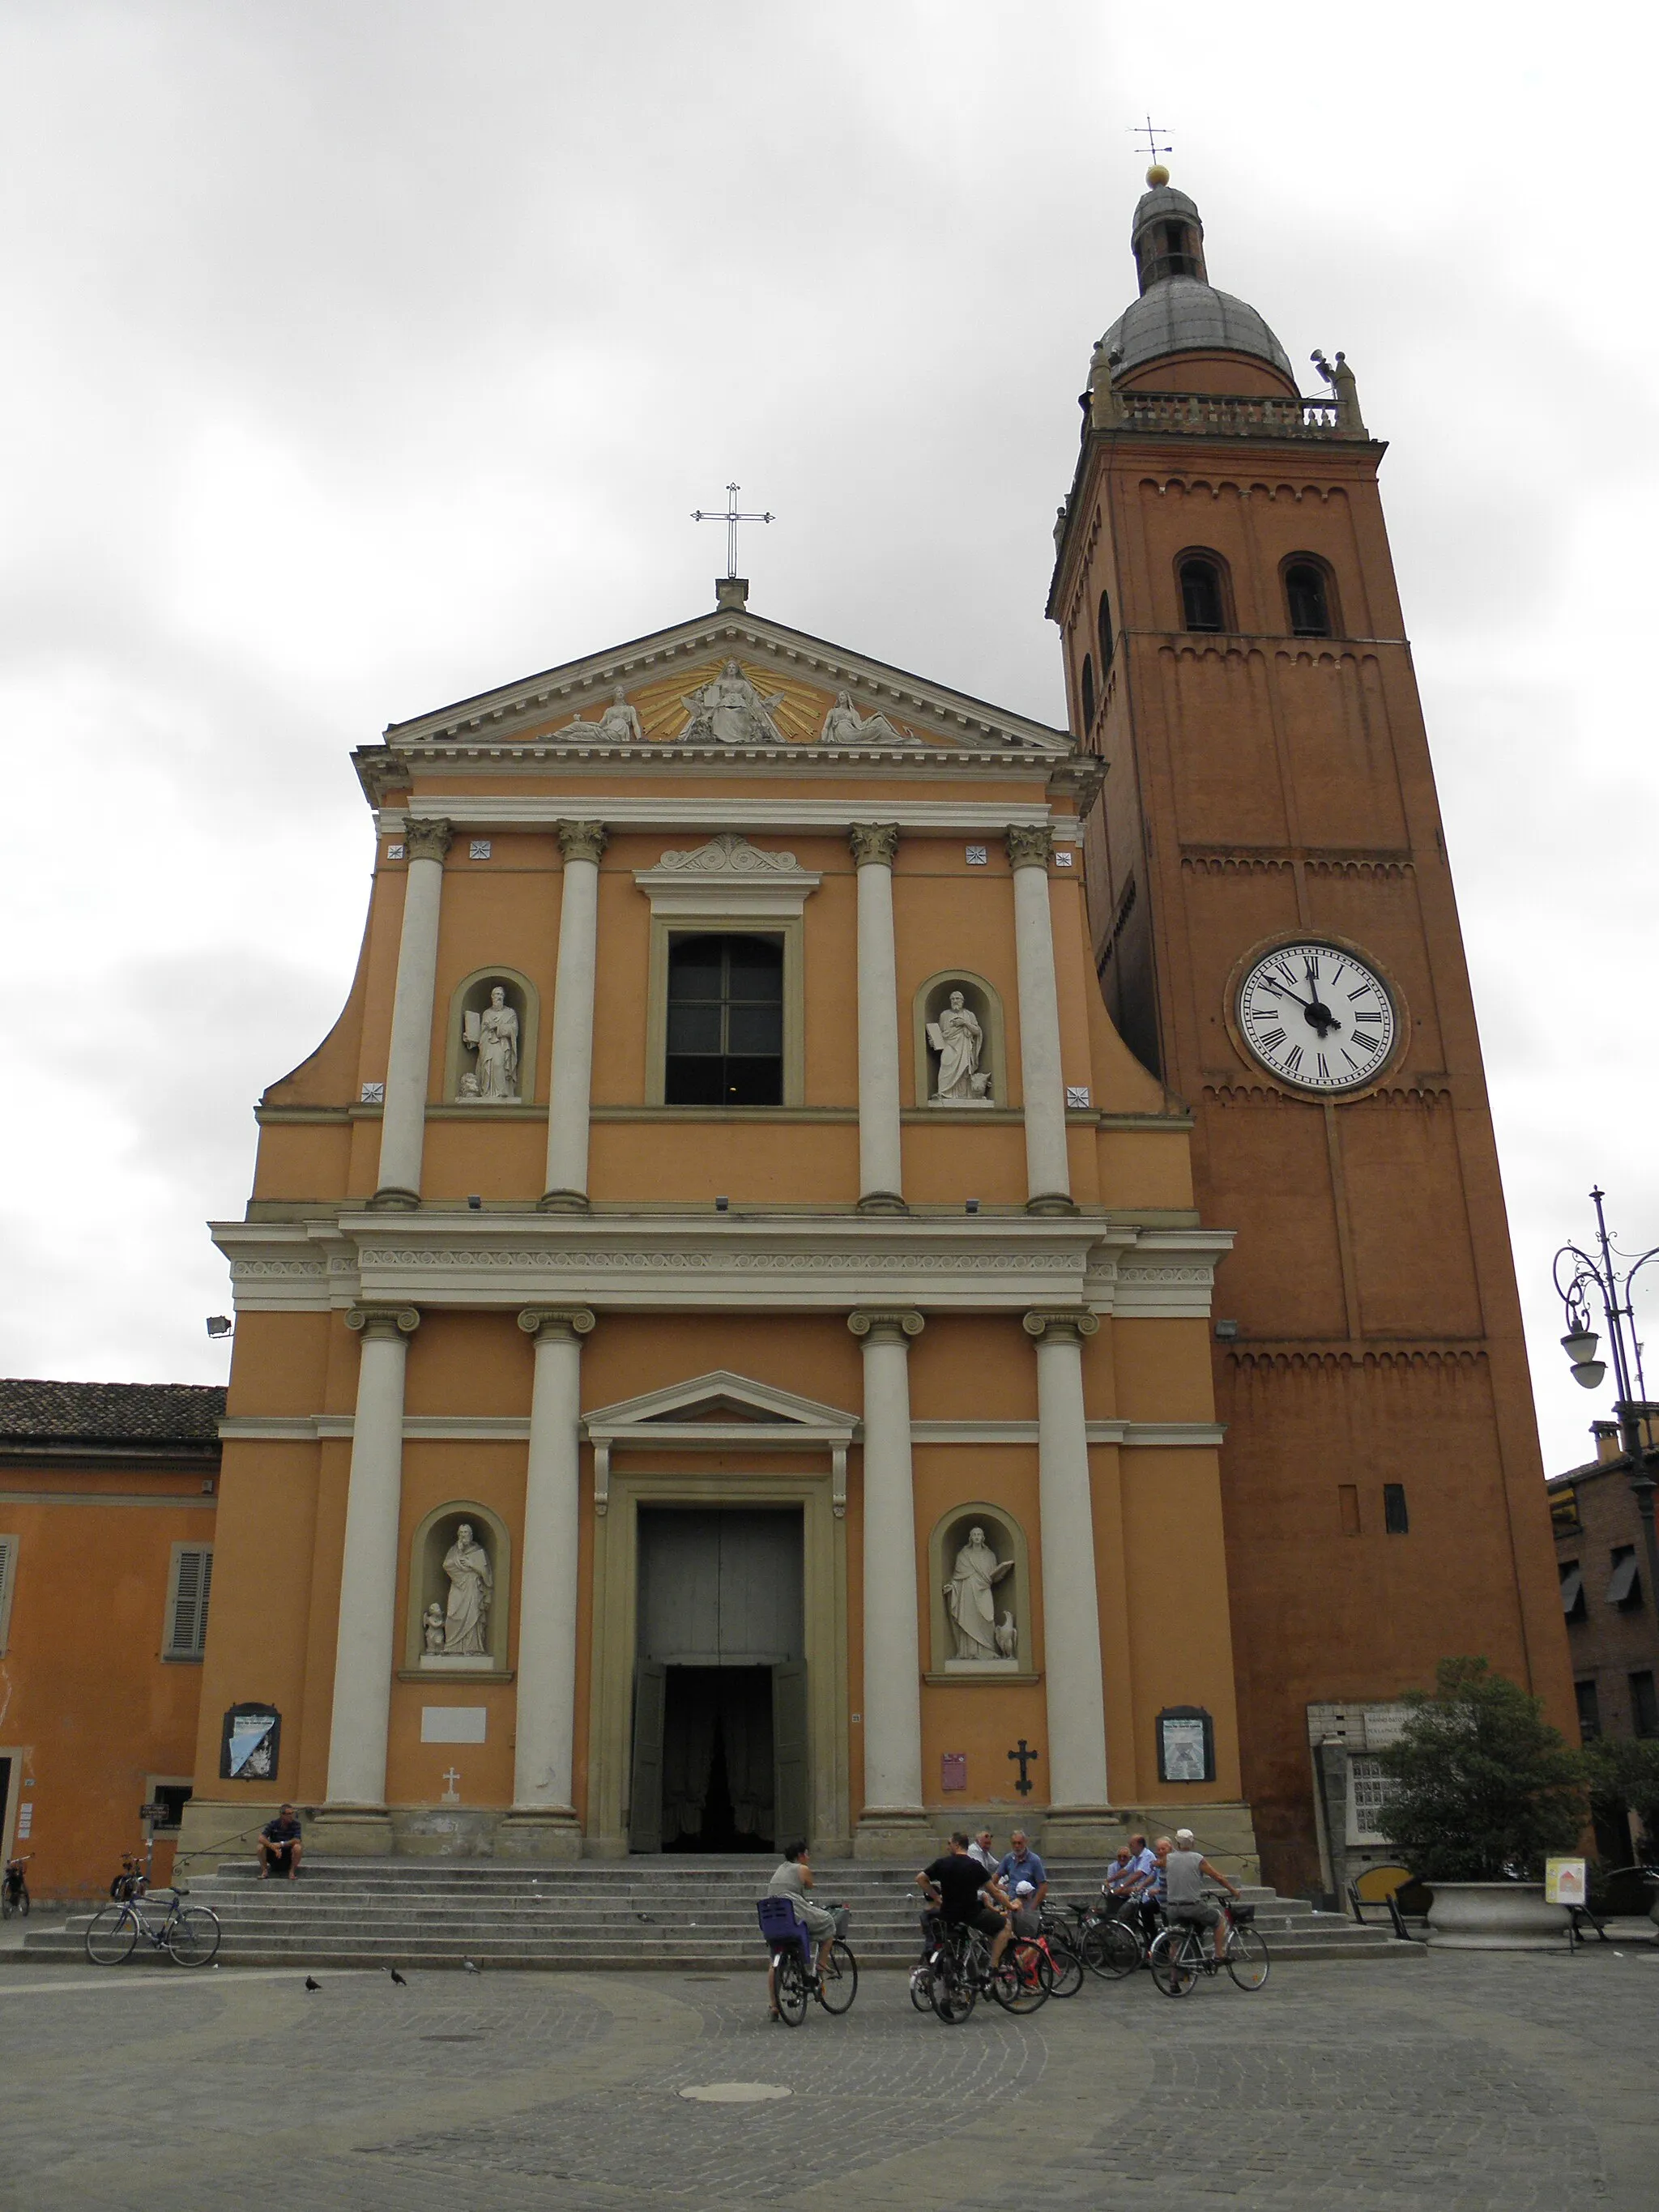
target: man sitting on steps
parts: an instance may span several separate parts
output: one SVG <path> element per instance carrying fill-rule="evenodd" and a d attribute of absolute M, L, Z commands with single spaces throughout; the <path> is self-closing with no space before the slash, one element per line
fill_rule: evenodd
<path fill-rule="evenodd" d="M 297 1879 L 302 1856 L 302 1830 L 291 1803 L 283 1802 L 276 1817 L 264 1826 L 260 1834 L 258 1850 L 261 1880 L 269 1878 L 273 1868 L 286 1872 L 289 1880 Z"/>

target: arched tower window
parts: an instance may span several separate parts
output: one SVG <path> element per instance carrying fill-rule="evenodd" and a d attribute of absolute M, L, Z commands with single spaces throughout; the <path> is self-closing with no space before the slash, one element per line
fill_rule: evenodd
<path fill-rule="evenodd" d="M 1108 595 L 1103 592 L 1099 598 L 1097 627 L 1101 670 L 1103 679 L 1112 665 L 1115 646 L 1110 606 Z"/>
<path fill-rule="evenodd" d="M 1294 636 L 1326 637 L 1334 634 L 1327 575 L 1322 565 L 1308 559 L 1297 559 L 1286 565 L 1284 578 L 1290 629 Z"/>
<path fill-rule="evenodd" d="M 1091 657 L 1085 653 L 1082 669 L 1080 687 L 1085 733 L 1093 726 L 1096 708 L 1096 692 L 1094 671 Z"/>
<path fill-rule="evenodd" d="M 1210 555 L 1195 554 L 1184 556 L 1178 566 L 1184 627 L 1188 632 L 1219 633 L 1227 628 L 1222 572 L 1218 561 Z"/>

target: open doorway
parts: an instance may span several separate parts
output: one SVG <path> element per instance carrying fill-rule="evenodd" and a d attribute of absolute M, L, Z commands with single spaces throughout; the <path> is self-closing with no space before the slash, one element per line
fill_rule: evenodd
<path fill-rule="evenodd" d="M 710 1668 L 676 1666 L 665 1669 L 660 1843 L 664 1851 L 738 1852 L 769 1850 L 776 1843 L 771 1668 L 759 1666 Z"/>

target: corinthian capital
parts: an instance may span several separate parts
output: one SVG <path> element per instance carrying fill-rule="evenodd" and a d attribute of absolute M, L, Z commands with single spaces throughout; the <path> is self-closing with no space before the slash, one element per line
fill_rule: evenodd
<path fill-rule="evenodd" d="M 432 860 L 442 863 L 452 841 L 453 832 L 451 822 L 442 818 L 417 819 L 410 817 L 405 822 L 404 835 L 406 857 L 409 860 Z"/>
<path fill-rule="evenodd" d="M 848 1327 L 854 1335 L 872 1342 L 903 1342 L 920 1334 L 926 1325 L 923 1315 L 913 1310 L 860 1310 L 848 1316 Z"/>
<path fill-rule="evenodd" d="M 1027 1334 L 1036 1340 L 1075 1343 L 1097 1334 L 1100 1324 L 1097 1316 L 1082 1310 L 1032 1310 L 1023 1316 L 1023 1326 Z"/>
<path fill-rule="evenodd" d="M 588 860 L 597 864 L 602 857 L 609 841 L 607 831 L 602 823 L 592 821 L 562 820 L 556 826 L 564 860 Z"/>
<path fill-rule="evenodd" d="M 1015 870 L 1029 866 L 1048 867 L 1052 847 L 1052 831 L 1047 824 L 1010 825 L 1005 834 L 1010 865 Z"/>
<path fill-rule="evenodd" d="M 537 1341 L 544 1336 L 578 1341 L 595 1328 L 595 1316 L 589 1309 L 580 1307 L 538 1307 L 521 1310 L 516 1317 L 519 1328 Z"/>
<path fill-rule="evenodd" d="M 856 866 L 879 865 L 891 867 L 896 855 L 901 833 L 896 824 L 882 823 L 853 823 L 848 828 L 848 842 Z"/>
<path fill-rule="evenodd" d="M 367 1339 L 396 1339 L 411 1334 L 419 1325 L 420 1315 L 415 1307 L 386 1307 L 355 1305 L 347 1310 L 344 1318 L 347 1328 L 361 1334 Z"/>

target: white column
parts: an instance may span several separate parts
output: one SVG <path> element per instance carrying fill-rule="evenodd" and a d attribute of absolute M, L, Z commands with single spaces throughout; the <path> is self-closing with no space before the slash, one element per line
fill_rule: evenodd
<path fill-rule="evenodd" d="M 597 941 L 599 863 L 609 839 L 602 823 L 565 820 L 557 824 L 564 865 L 553 1026 L 545 1192 L 539 1204 L 546 1210 L 582 1211 L 587 1207 L 589 1128 Z"/>
<path fill-rule="evenodd" d="M 592 1312 L 579 1308 L 527 1309 L 518 1315 L 519 1326 L 534 1339 L 534 1372 L 521 1560 L 514 1808 L 509 1819 L 529 1855 L 580 1856 L 580 1833 L 573 1799 L 579 1547 L 579 1442 L 581 1339 L 595 1327 Z"/>
<path fill-rule="evenodd" d="M 863 1342 L 863 1711 L 865 1802 L 857 1846 L 860 1855 L 886 1856 L 914 1848 L 913 1837 L 922 1824 L 919 1626 L 907 1340 L 921 1334 L 924 1317 L 915 1311 L 854 1312 L 848 1326 Z"/>
<path fill-rule="evenodd" d="M 1024 1315 L 1024 1328 L 1036 1341 L 1039 1438 L 1039 1499 L 1049 1790 L 1054 1814 L 1102 1817 L 1108 1803 L 1103 1696 L 1093 1523 L 1081 1357 L 1082 1338 L 1096 1334 L 1099 1322 L 1088 1312 L 1033 1312 Z"/>
<path fill-rule="evenodd" d="M 1013 879 L 1017 969 L 1029 1209 L 1036 1212 L 1072 1212 L 1065 1114 L 1064 1080 L 1048 872 L 1052 836 L 1046 826 L 1012 826 L 1006 834 Z"/>
<path fill-rule="evenodd" d="M 887 1212 L 902 1211 L 898 1014 L 892 892 L 892 866 L 899 840 L 898 828 L 890 824 L 853 824 L 848 833 L 857 870 L 857 949 L 860 1211 Z"/>
<path fill-rule="evenodd" d="M 407 874 L 386 1078 L 377 1189 L 369 1204 L 381 1208 L 418 1207 L 432 1034 L 444 860 L 452 836 L 449 822 L 438 819 L 407 821 L 404 833 Z"/>
<path fill-rule="evenodd" d="M 389 1711 L 395 1655 L 395 1597 L 398 1577 L 405 1370 L 408 1338 L 419 1323 L 415 1308 L 353 1309 L 345 1321 L 362 1338 L 340 1593 L 327 1787 L 330 1813 L 368 1814 L 384 1821 Z"/>

